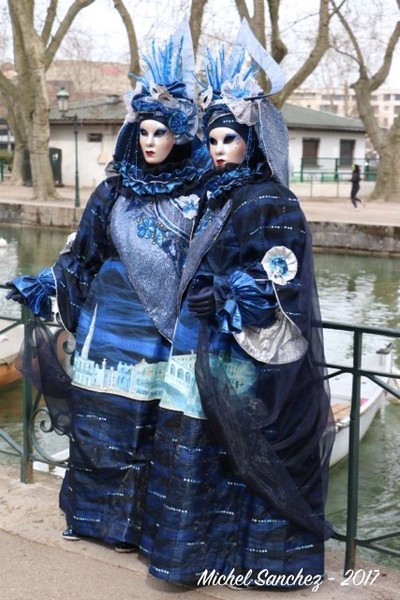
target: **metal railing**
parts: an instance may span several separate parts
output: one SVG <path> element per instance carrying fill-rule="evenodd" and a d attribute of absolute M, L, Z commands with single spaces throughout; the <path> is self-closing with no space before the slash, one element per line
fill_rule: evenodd
<path fill-rule="evenodd" d="M 353 333 L 353 349 L 352 364 L 346 366 L 328 363 L 326 366 L 331 370 L 328 378 L 330 378 L 342 373 L 350 373 L 352 377 L 352 386 L 350 416 L 350 427 L 348 465 L 347 473 L 348 477 L 346 527 L 346 535 L 335 531 L 334 536 L 337 540 L 345 542 L 346 546 L 345 555 L 344 573 L 355 567 L 356 553 L 357 546 L 364 547 L 387 554 L 400 557 L 400 551 L 376 544 L 381 541 L 399 537 L 400 531 L 395 532 L 381 536 L 365 539 L 357 538 L 358 514 L 359 466 L 360 399 L 361 377 L 366 377 L 383 389 L 398 399 L 400 399 L 399 389 L 384 382 L 381 378 L 389 376 L 394 381 L 400 381 L 400 373 L 390 373 L 362 368 L 363 344 L 364 335 L 400 339 L 400 330 L 350 325 L 333 322 L 323 322 L 324 330 L 328 329 Z"/>
<path fill-rule="evenodd" d="M 353 333 L 353 355 L 351 364 L 327 364 L 329 371 L 328 378 L 344 373 L 350 373 L 352 377 L 348 471 L 346 533 L 334 532 L 334 538 L 346 543 L 344 573 L 355 566 L 357 546 L 400 557 L 400 551 L 385 547 L 380 542 L 400 536 L 400 531 L 367 539 L 357 538 L 358 512 L 359 465 L 360 394 L 361 377 L 367 377 L 387 392 L 400 399 L 399 389 L 382 381 L 382 377 L 398 382 L 400 378 L 400 374 L 362 368 L 363 335 L 400 339 L 400 330 L 349 325 L 335 322 L 323 322 L 324 329 Z M 22 394 L 23 410 L 23 441 L 21 446 L 9 434 L 0 427 L 0 436 L 12 449 L 8 451 L 0 449 L 0 453 L 9 454 L 20 458 L 20 481 L 29 484 L 33 481 L 33 461 L 46 463 L 53 467 L 58 465 L 66 466 L 66 460 L 57 460 L 43 449 L 35 433 L 35 425 L 38 419 L 42 419 L 39 426 L 43 434 L 54 431 L 40 393 L 35 393 L 30 383 L 24 377 Z M 0 334 L 10 331 L 19 324 L 24 323 L 25 331 L 25 343 L 29 343 L 28 334 L 29 313 L 23 306 L 21 319 L 9 319 L 10 325 L 0 331 Z"/>
<path fill-rule="evenodd" d="M 27 481 L 26 475 L 24 472 L 24 478 L 22 473 L 24 468 L 23 463 L 26 463 L 22 459 L 24 455 L 24 448 L 25 438 L 21 447 L 4 429 L 0 428 L 0 439 L 4 440 L 10 448 L 10 450 L 0 450 L 0 453 L 6 454 L 12 456 L 19 457 L 21 460 L 21 481 Z M 20 318 L 12 318 L 5 316 L 1 317 L 3 322 L 6 323 L 0 330 L 0 335 L 7 337 L 7 335 L 14 331 L 19 327 L 24 325 L 23 317 L 22 313 L 24 312 L 27 316 L 27 311 L 21 311 L 21 315 Z M 6 289 L 5 286 L 0 285 L 0 289 Z M 25 432 L 25 422 L 23 422 L 23 429 Z"/>
<path fill-rule="evenodd" d="M 351 177 L 352 169 L 353 164 L 358 164 L 361 169 L 361 177 L 363 181 L 375 181 L 376 179 L 378 164 L 376 159 L 349 157 L 345 158 L 317 157 L 301 157 L 300 170 L 292 172 L 292 180 L 303 182 L 311 180 L 319 181 L 320 183 L 337 182 L 344 181 L 348 182 Z"/>
<path fill-rule="evenodd" d="M 60 435 L 52 426 L 48 411 L 41 393 L 34 389 L 31 383 L 26 377 L 22 377 L 22 444 L 11 437 L 9 433 L 2 428 L 0 422 L 0 437 L 10 449 L 0 449 L 0 453 L 20 459 L 20 481 L 24 483 L 33 483 L 33 462 L 46 463 L 51 468 L 58 466 L 67 466 L 67 457 L 59 460 L 45 450 L 40 441 L 37 430 L 44 434 L 54 433 Z M 32 344 L 29 334 L 29 325 L 31 321 L 31 313 L 26 307 L 22 305 L 20 317 L 15 319 L 7 317 L 1 317 L 3 321 L 11 323 L 0 330 L 0 335 L 5 335 L 22 324 L 24 328 L 24 344 Z M 55 323 L 46 323 L 51 327 L 56 327 Z M 4 286 L 0 285 L 0 289 L 4 289 Z"/>

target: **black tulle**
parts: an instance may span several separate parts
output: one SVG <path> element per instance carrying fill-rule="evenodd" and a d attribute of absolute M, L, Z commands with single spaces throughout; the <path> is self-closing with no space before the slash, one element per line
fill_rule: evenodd
<path fill-rule="evenodd" d="M 327 469 L 334 432 L 333 426 L 329 427 L 330 412 L 319 403 L 319 398 L 325 394 L 323 381 L 313 382 L 311 390 L 308 376 L 307 359 L 298 366 L 294 377 L 298 394 L 309 398 L 313 396 L 314 407 L 309 406 L 301 418 L 299 413 L 296 425 L 293 413 L 288 419 L 287 413 L 294 410 L 293 391 L 289 396 L 284 382 L 293 386 L 293 377 L 288 376 L 280 381 L 279 406 L 271 407 L 265 401 L 265 394 L 249 393 L 238 394 L 231 385 L 222 365 L 216 357 L 209 353 L 209 330 L 204 320 L 200 336 L 196 366 L 196 378 L 200 393 L 203 407 L 217 441 L 226 449 L 235 472 L 254 492 L 265 499 L 284 516 L 314 534 L 320 539 L 329 539 L 332 527 L 323 519 L 323 507 L 326 499 Z M 271 373 L 267 372 L 264 377 L 260 374 L 257 387 L 264 390 L 271 386 Z M 272 429 L 276 440 L 270 441 L 266 432 Z M 294 364 L 287 368 L 293 372 Z M 284 376 L 280 366 L 280 377 Z M 283 428 L 285 436 L 280 435 Z"/>
<path fill-rule="evenodd" d="M 299 260 L 298 278 L 301 283 L 294 294 L 289 285 L 280 287 L 279 294 L 284 308 L 292 317 L 308 342 L 308 352 L 298 361 L 276 365 L 263 363 L 247 358 L 254 366 L 256 375 L 251 387 L 239 392 L 232 386 L 226 371 L 230 359 L 214 353 L 213 349 L 221 347 L 220 334 L 204 320 L 199 338 L 196 367 L 196 378 L 203 408 L 217 441 L 227 451 L 235 471 L 254 493 L 265 499 L 278 511 L 293 522 L 313 533 L 320 539 L 329 539 L 332 529 L 324 518 L 324 507 L 327 495 L 329 463 L 335 432 L 330 403 L 330 392 L 327 382 L 319 305 L 314 273 L 310 234 L 296 237 L 296 231 L 309 231 L 299 212 L 287 208 L 283 215 L 287 229 L 285 244 L 294 251 Z M 236 229 L 240 240 L 248 229 L 257 229 L 252 220 L 252 214 L 242 218 Z M 241 244 L 243 258 L 247 252 L 250 257 L 257 247 L 253 235 L 250 246 L 244 240 Z M 229 357 L 240 356 L 236 343 L 232 341 Z M 257 211 L 263 216 L 262 207 L 260 202 Z M 230 255 L 230 264 L 235 264 L 235 257 Z M 226 253 L 234 252 L 227 247 Z"/>
<path fill-rule="evenodd" d="M 47 325 L 39 318 L 35 317 L 31 321 L 22 347 L 16 362 L 16 366 L 22 373 L 43 396 L 47 406 L 52 426 L 59 433 L 69 435 L 71 431 L 71 399 L 72 389 L 71 378 L 67 371 L 73 350 L 71 346 L 72 338 L 62 327 L 51 327 Z"/>

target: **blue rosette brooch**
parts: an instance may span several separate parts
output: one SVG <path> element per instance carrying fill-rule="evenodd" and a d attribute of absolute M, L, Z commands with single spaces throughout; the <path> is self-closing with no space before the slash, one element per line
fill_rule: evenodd
<path fill-rule="evenodd" d="M 296 256 L 291 250 L 284 246 L 275 246 L 268 250 L 262 259 L 261 263 L 269 278 L 274 283 L 280 285 L 285 285 L 297 275 L 298 263 Z"/>

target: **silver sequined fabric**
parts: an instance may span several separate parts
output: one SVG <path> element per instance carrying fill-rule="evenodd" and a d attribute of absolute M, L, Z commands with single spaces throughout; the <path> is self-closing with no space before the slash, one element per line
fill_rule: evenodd
<path fill-rule="evenodd" d="M 171 341 L 177 314 L 177 293 L 182 270 L 187 251 L 192 224 L 192 220 L 185 217 L 182 211 L 169 199 L 153 201 L 119 196 L 112 211 L 110 234 L 127 273 L 129 280 L 139 297 L 145 309 L 162 335 Z"/>

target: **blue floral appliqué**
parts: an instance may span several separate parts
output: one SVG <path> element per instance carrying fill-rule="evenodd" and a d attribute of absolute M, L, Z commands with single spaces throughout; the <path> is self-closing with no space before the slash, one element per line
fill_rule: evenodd
<path fill-rule="evenodd" d="M 153 243 L 157 244 L 161 248 L 163 247 L 164 239 L 164 233 L 162 229 L 158 227 L 156 219 L 154 217 L 150 217 L 142 216 L 138 221 L 137 229 L 138 231 L 138 235 L 140 238 L 151 239 Z"/>
<path fill-rule="evenodd" d="M 174 262 L 178 262 L 180 267 L 181 260 L 180 253 L 177 248 L 176 241 L 169 231 L 158 226 L 156 218 L 154 217 L 141 216 L 137 221 L 137 233 L 138 237 L 150 240 L 166 253 Z"/>
<path fill-rule="evenodd" d="M 152 218 L 146 217 L 142 217 L 138 222 L 138 227 L 137 225 L 138 233 L 138 237 L 143 238 L 149 239 L 155 237 L 157 229 L 156 222 L 155 218 L 151 217 Z"/>
<path fill-rule="evenodd" d="M 268 251 L 264 256 L 261 263 L 269 278 L 273 282 L 280 285 L 285 285 L 294 278 L 297 272 L 298 264 L 297 258 L 291 250 L 284 246 L 275 246 Z"/>
<path fill-rule="evenodd" d="M 181 196 L 175 199 L 174 202 L 179 208 L 182 212 L 184 217 L 188 219 L 192 219 L 197 216 L 199 202 L 200 198 L 197 194 L 192 194 L 188 196 Z"/>

